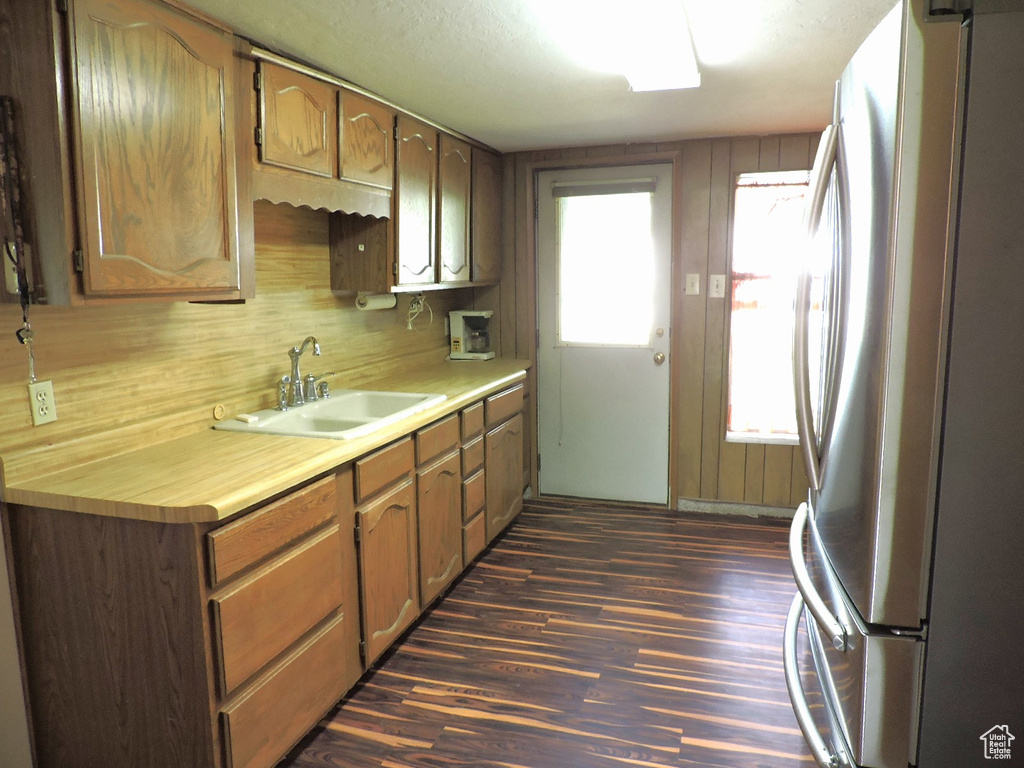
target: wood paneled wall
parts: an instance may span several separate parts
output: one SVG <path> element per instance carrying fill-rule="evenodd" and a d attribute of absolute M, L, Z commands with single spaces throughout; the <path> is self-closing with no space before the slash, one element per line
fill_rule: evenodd
<path fill-rule="evenodd" d="M 673 309 L 672 498 L 791 507 L 806 498 L 807 483 L 796 447 L 725 442 L 726 384 L 728 337 L 728 299 L 707 298 L 708 275 L 728 274 L 733 183 L 737 173 L 810 168 L 817 143 L 817 135 L 796 135 L 687 141 L 520 153 L 506 157 L 505 241 L 506 269 L 502 284 L 479 301 L 497 312 L 496 333 L 502 355 L 535 360 L 536 297 L 534 209 L 534 178 L 536 171 L 549 168 L 672 161 L 675 167 L 673 282 Z M 683 289 L 686 273 L 700 274 L 701 295 L 685 297 Z M 528 411 L 535 424 L 535 402 Z M 531 371 L 531 391 L 535 391 L 535 374 Z M 778 362 L 789 371 L 789 359 Z M 533 483 L 536 488 L 536 469 L 532 469 Z"/>
<path fill-rule="evenodd" d="M 435 318 L 429 326 L 426 313 L 416 321 L 413 332 L 405 329 L 409 297 L 399 296 L 397 309 L 363 312 L 354 308 L 354 294 L 336 295 L 330 291 L 328 213 L 260 202 L 255 204 L 256 298 L 243 304 L 128 303 L 78 308 L 34 307 L 30 313 L 34 329 L 37 378 L 53 380 L 58 422 L 33 428 L 27 398 L 27 354 L 13 334 L 20 325 L 20 311 L 16 306 L 0 305 L 0 453 L 74 440 L 81 444 L 83 460 L 99 452 L 126 449 L 155 437 L 169 438 L 212 426 L 215 405 L 223 405 L 227 415 L 273 406 L 276 380 L 289 371 L 288 349 L 310 335 L 318 337 L 323 353 L 318 359 L 308 351 L 302 360 L 303 373 L 338 372 L 331 382 L 338 389 L 378 380 L 389 368 L 443 359 L 448 349 L 443 324 L 447 311 L 473 302 L 471 289 L 427 293 Z"/>

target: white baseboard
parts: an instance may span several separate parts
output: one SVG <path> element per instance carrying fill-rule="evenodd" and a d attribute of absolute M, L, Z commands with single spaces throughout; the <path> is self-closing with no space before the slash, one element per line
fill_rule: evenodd
<path fill-rule="evenodd" d="M 777 507 L 726 502 L 698 500 L 678 498 L 676 509 L 682 511 L 715 514 L 721 514 L 754 517 L 764 516 L 791 519 L 795 513 L 795 508 Z"/>

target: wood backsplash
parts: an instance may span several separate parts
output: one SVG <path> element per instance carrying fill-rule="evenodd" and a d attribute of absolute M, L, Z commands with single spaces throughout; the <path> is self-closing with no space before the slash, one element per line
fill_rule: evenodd
<path fill-rule="evenodd" d="M 361 312 L 354 308 L 354 295 L 334 295 L 330 289 L 327 213 L 257 202 L 255 206 L 256 298 L 243 304 L 125 303 L 79 308 L 37 307 L 32 308 L 37 379 L 53 381 L 58 422 L 32 427 L 26 387 L 28 372 L 26 350 L 14 338 L 21 321 L 17 306 L 0 305 L 0 455 L 69 440 L 80 442 L 83 461 L 100 452 L 123 450 L 153 439 L 167 439 L 213 425 L 215 405 L 223 405 L 228 415 L 272 406 L 277 378 L 289 372 L 288 349 L 310 335 L 317 336 L 323 352 L 319 359 L 307 352 L 302 361 L 303 373 L 337 372 L 331 383 L 334 388 L 357 386 L 380 378 L 390 368 L 443 359 L 447 351 L 443 320 L 449 310 L 472 302 L 472 289 L 427 293 L 434 316 L 432 325 L 426 313 L 417 319 L 413 332 L 405 328 L 409 297 L 399 295 L 397 309 Z"/>

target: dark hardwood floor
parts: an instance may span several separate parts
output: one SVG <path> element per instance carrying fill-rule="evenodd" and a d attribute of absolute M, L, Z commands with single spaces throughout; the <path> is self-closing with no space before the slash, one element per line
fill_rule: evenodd
<path fill-rule="evenodd" d="M 280 765 L 292 768 L 440 768 L 459 766 L 515 768 L 582 768 L 624 766 L 720 766 L 724 768 L 781 768 L 814 765 L 792 714 L 784 682 L 781 655 L 783 623 L 794 589 L 786 552 L 787 521 L 696 515 L 637 507 L 617 507 L 544 500 L 530 502 L 515 524 L 357 687 Z"/>

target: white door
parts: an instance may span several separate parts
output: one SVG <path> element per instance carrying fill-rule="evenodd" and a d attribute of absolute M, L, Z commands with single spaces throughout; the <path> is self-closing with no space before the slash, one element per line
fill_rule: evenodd
<path fill-rule="evenodd" d="M 670 301 L 672 165 L 638 166 L 551 171 L 538 173 L 538 408 L 541 493 L 660 504 L 668 502 Z"/>

